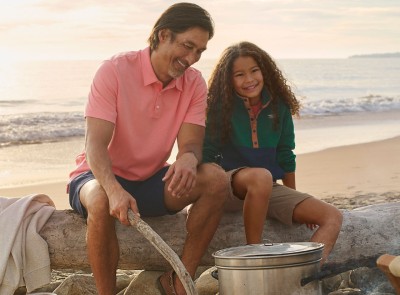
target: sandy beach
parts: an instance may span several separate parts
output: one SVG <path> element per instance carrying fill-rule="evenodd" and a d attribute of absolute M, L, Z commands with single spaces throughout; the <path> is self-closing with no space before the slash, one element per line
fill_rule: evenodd
<path fill-rule="evenodd" d="M 400 201 L 400 156 L 399 152 L 400 142 L 400 136 L 380 141 L 332 148 L 321 151 L 297 155 L 297 189 L 311 194 L 318 198 L 323 199 L 342 208 L 351 208 L 369 204 L 387 202 Z M 77 138 L 66 141 L 4 147 L 0 149 L 0 196 L 7 197 L 22 197 L 34 193 L 41 193 L 46 194 L 52 198 L 56 205 L 57 209 L 69 209 L 66 187 L 69 171 L 74 168 L 74 158 L 83 148 L 83 138 Z"/>
<path fill-rule="evenodd" d="M 399 153 L 400 141 L 400 137 L 396 137 L 390 139 L 362 144 L 351 145 L 328 149 L 318 152 L 302 154 L 297 157 L 297 189 L 312 194 L 317 197 L 325 200 L 336 205 L 341 208 L 352 208 L 377 203 L 400 201 L 400 157 Z"/>

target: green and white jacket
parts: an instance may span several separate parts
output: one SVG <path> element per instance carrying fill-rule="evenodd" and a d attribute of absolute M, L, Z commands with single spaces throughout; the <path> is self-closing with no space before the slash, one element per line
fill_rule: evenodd
<path fill-rule="evenodd" d="M 239 96 L 235 94 L 234 101 L 234 107 L 231 120 L 232 128 L 232 134 L 229 142 L 222 145 L 220 139 L 212 137 L 209 125 L 212 120 L 217 120 L 218 118 L 207 117 L 206 134 L 203 149 L 203 162 L 215 162 L 222 166 L 226 171 L 241 167 L 260 167 L 268 169 L 273 176 L 274 180 L 282 179 L 285 173 L 294 172 L 296 167 L 295 156 L 293 151 L 295 147 L 295 140 L 293 120 L 291 113 L 287 105 L 282 102 L 278 104 L 279 124 L 275 130 L 274 126 L 272 108 L 270 104 L 271 100 L 264 88 L 262 95 L 262 106 L 257 115 L 254 115 L 248 99 Z"/>

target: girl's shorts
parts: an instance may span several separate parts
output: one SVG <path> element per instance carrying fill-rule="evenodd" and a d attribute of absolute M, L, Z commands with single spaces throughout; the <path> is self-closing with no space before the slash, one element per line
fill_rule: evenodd
<path fill-rule="evenodd" d="M 282 223 L 289 225 L 292 225 L 293 212 L 295 208 L 299 203 L 312 196 L 308 194 L 299 192 L 288 187 L 274 182 L 272 189 L 272 193 L 270 197 L 269 202 L 267 217 L 268 218 L 276 219 Z M 244 201 L 235 196 L 231 187 L 231 193 L 226 204 L 225 211 L 235 211 L 242 210 Z M 227 172 L 228 176 L 231 183 L 235 173 L 242 169 L 246 168 L 248 167 L 243 167 L 228 171 Z"/>
<path fill-rule="evenodd" d="M 116 178 L 123 188 L 131 194 L 135 199 L 141 216 L 159 216 L 171 214 L 175 214 L 176 212 L 167 210 L 164 203 L 164 187 L 165 183 L 162 179 L 169 167 L 164 167 L 148 179 L 143 181 L 130 181 L 118 176 Z M 69 201 L 72 208 L 86 218 L 87 218 L 87 211 L 80 201 L 79 193 L 84 184 L 91 180 L 96 179 L 91 171 L 87 171 L 77 176 L 70 182 L 68 190 L 69 192 Z"/>

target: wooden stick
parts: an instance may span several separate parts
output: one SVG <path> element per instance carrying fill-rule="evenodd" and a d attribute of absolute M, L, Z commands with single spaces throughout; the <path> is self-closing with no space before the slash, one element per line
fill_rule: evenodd
<path fill-rule="evenodd" d="M 171 265 L 182 283 L 187 294 L 188 295 L 198 295 L 196 290 L 192 279 L 179 257 L 151 227 L 139 217 L 139 216 L 129 209 L 128 212 L 128 217 L 130 224 L 136 228 L 163 256 Z"/>
<path fill-rule="evenodd" d="M 397 277 L 392 274 L 389 268 L 389 264 L 397 257 L 394 255 L 386 254 L 382 254 L 377 260 L 377 266 L 386 276 L 389 280 L 391 284 L 394 288 L 396 292 L 396 294 L 400 294 L 400 277 Z"/>

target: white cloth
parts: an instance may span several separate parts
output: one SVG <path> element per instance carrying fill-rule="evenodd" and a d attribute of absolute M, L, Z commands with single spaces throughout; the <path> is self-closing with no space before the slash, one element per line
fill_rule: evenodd
<path fill-rule="evenodd" d="M 389 269 L 392 274 L 397 277 L 400 277 L 400 256 L 396 256 L 389 264 Z"/>
<path fill-rule="evenodd" d="M 39 194 L 34 194 L 20 198 L 10 198 L 0 197 L 0 295 L 8 295 L 13 294 L 16 289 L 21 286 L 26 286 L 28 292 L 51 282 L 51 275 L 50 260 L 47 243 L 39 234 L 40 231 L 55 210 L 55 206 L 53 202 L 47 195 Z"/>

